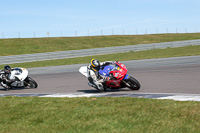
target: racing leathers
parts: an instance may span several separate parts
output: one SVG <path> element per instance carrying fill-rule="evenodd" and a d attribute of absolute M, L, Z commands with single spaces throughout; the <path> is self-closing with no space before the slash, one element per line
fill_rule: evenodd
<path fill-rule="evenodd" d="M 0 82 L 3 87 L 7 90 L 11 89 L 12 88 L 11 85 L 15 80 L 15 73 L 16 72 L 12 71 L 14 69 L 11 69 L 10 73 L 9 74 L 4 72 L 2 69 L 0 72 Z"/>
<path fill-rule="evenodd" d="M 89 82 L 88 85 L 93 87 L 97 89 L 102 92 L 103 91 L 107 90 L 106 89 L 106 84 L 105 86 L 107 78 L 103 77 L 98 73 L 100 72 L 94 69 L 93 68 L 91 65 L 91 64 L 87 66 L 88 71 L 87 72 Z M 100 65 L 100 69 L 104 66 L 108 65 L 113 63 L 113 61 L 104 61 L 106 62 L 101 62 Z"/>

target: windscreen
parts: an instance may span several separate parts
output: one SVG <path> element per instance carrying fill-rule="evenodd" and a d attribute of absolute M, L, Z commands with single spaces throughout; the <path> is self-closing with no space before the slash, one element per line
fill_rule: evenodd
<path fill-rule="evenodd" d="M 22 73 L 22 69 L 18 68 L 14 68 L 15 72 L 15 75 L 20 75 Z"/>

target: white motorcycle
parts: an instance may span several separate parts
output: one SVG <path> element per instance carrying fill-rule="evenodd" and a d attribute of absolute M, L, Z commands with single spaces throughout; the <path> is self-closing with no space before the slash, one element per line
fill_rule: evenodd
<path fill-rule="evenodd" d="M 33 88 L 37 88 L 38 85 L 37 82 L 30 77 L 28 75 L 28 70 L 24 68 L 16 68 L 12 69 L 12 74 L 14 74 L 15 80 L 11 85 L 11 88 L 16 87 L 18 88 L 23 87 Z M 0 78 L 2 79 L 4 74 L 2 73 L 0 73 Z M 1 82 L 1 84 L 4 88 L 4 84 L 5 84 L 2 80 Z"/>

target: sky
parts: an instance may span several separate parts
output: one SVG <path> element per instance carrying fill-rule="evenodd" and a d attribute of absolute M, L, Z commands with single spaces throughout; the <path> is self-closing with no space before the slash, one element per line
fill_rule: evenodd
<path fill-rule="evenodd" d="M 85 36 L 108 35 L 125 35 L 148 34 L 173 33 L 193 33 L 200 32 L 200 0 L 136 0 L 66 0 L 0 0 L 0 39 L 5 38 L 22 38 L 45 37 L 64 37 Z"/>

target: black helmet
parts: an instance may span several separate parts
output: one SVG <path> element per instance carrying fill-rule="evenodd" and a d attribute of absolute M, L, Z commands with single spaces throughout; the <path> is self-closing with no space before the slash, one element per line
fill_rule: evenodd
<path fill-rule="evenodd" d="M 8 74 L 11 72 L 11 67 L 9 65 L 5 65 L 7 66 L 4 66 L 4 72 Z"/>
<path fill-rule="evenodd" d="M 100 62 L 96 59 L 92 59 L 91 62 L 91 66 L 93 70 L 98 71 L 100 68 Z"/>

